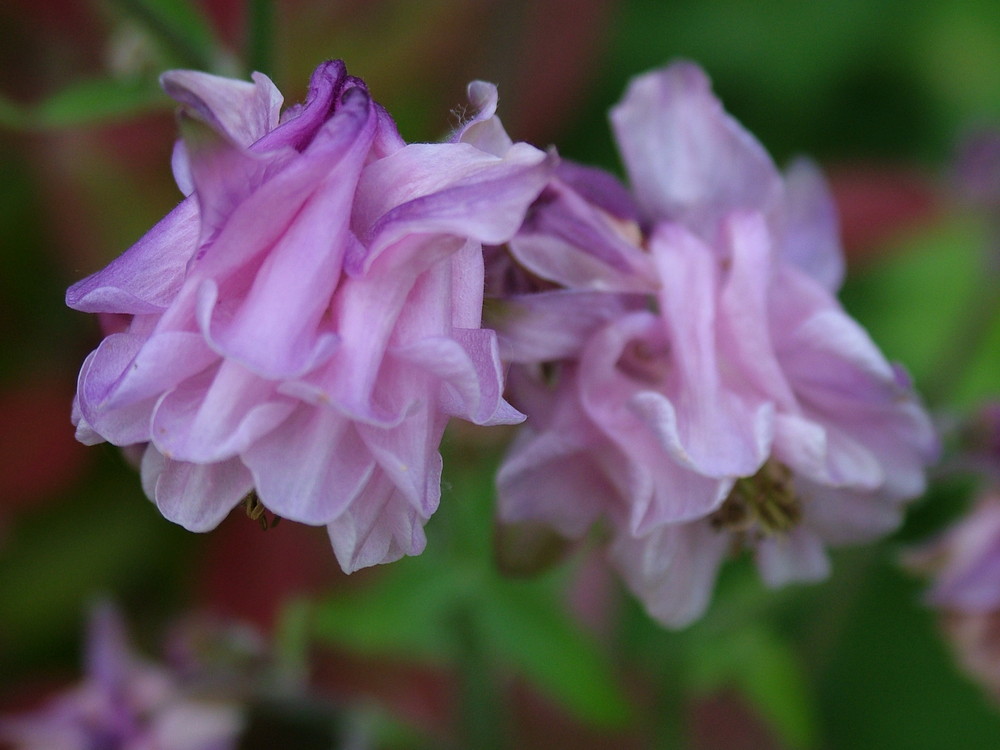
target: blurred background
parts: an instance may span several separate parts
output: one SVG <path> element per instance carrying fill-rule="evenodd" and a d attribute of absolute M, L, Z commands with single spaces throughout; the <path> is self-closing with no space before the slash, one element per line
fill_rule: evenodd
<path fill-rule="evenodd" d="M 956 655 L 971 645 L 920 599 L 926 582 L 900 569 L 900 554 L 955 519 L 1000 471 L 1000 418 L 989 423 L 984 408 L 1000 399 L 1000 154 L 971 147 L 1000 127 L 1000 5 L 994 1 L 844 0 L 821 3 L 725 0 L 295 0 L 273 3 L 233 0 L 8 0 L 0 6 L 0 651 L 0 713 L 18 711 L 79 680 L 88 608 L 100 596 L 119 602 L 138 652 L 159 660 L 165 632 L 191 613 L 253 625 L 270 644 L 275 662 L 298 664 L 297 708 L 261 712 L 284 689 L 272 681 L 252 696 L 255 715 L 282 727 L 328 715 L 360 724 L 368 746 L 391 748 L 464 747 L 470 704 L 516 748 L 636 748 L 984 748 L 1000 746 L 999 698 L 957 667 Z M 287 523 L 266 532 L 237 512 L 211 534 L 192 535 L 164 520 L 143 496 L 136 472 L 115 448 L 76 445 L 68 415 L 79 364 L 101 339 L 96 319 L 64 308 L 64 289 L 124 251 L 180 199 L 168 168 L 175 133 L 171 103 L 155 86 L 160 71 L 192 66 L 242 78 L 253 68 L 272 76 L 289 104 L 302 98 L 310 71 L 324 58 L 343 58 L 393 115 L 407 141 L 436 140 L 456 124 L 467 81 L 480 78 L 499 84 L 501 115 L 511 136 L 620 173 L 605 116 L 631 76 L 682 56 L 704 66 L 727 109 L 761 140 L 780 164 L 803 152 L 823 165 L 838 201 L 850 272 L 842 300 L 891 358 L 905 362 L 950 438 L 932 493 L 916 503 L 903 529 L 881 545 L 837 553 L 832 579 L 820 585 L 766 593 L 745 564 L 731 565 L 707 619 L 678 634 L 651 623 L 585 544 L 562 565 L 530 582 L 509 582 L 492 573 L 490 554 L 491 467 L 503 435 L 471 433 L 449 441 L 443 511 L 430 522 L 428 555 L 347 578 L 339 572 L 323 531 Z M 485 580 L 471 628 L 442 615 L 454 598 L 473 596 L 452 572 L 464 565 Z M 1000 672 L 999 626 L 975 657 Z M 330 747 L 284 740 L 241 739 L 241 747 Z M 983 462 L 963 461 L 978 445 Z"/>

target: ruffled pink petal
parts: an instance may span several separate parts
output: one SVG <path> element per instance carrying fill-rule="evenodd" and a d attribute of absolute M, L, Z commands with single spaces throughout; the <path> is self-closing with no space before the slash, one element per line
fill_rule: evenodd
<path fill-rule="evenodd" d="M 368 256 L 349 265 L 348 270 L 355 275 L 367 272 L 376 258 L 406 235 L 423 234 L 451 235 L 491 244 L 505 243 L 518 229 L 528 206 L 546 184 L 555 159 L 526 144 L 515 144 L 501 159 L 463 143 L 453 144 L 412 144 L 386 158 L 370 164 L 362 174 L 355 206 L 353 225 L 369 247 Z"/>
<path fill-rule="evenodd" d="M 865 493 L 852 490 L 841 490 L 814 484 L 810 482 L 797 480 L 796 489 L 803 500 L 804 516 L 803 524 L 811 529 L 830 546 L 864 542 L 877 538 L 896 529 L 902 519 L 901 502 L 884 499 L 876 493 Z"/>
<path fill-rule="evenodd" d="M 240 361 L 260 375 L 271 379 L 296 377 L 314 368 L 332 354 L 336 336 L 318 332 L 340 278 L 341 264 L 349 242 L 348 222 L 357 179 L 369 150 L 375 127 L 373 111 L 366 97 L 352 96 L 316 137 L 303 158 L 321 160 L 328 170 L 278 241 L 270 249 L 239 307 L 228 310 L 224 321 L 212 321 L 217 294 L 202 294 L 197 302 L 200 327 L 220 353 Z"/>
<path fill-rule="evenodd" d="M 294 401 L 276 394 L 274 383 L 260 379 L 236 362 L 224 359 L 219 366 L 190 379 L 161 398 L 152 419 L 151 438 L 159 451 L 176 460 L 203 463 L 223 461 L 239 454 L 289 416 L 295 405 Z"/>
<path fill-rule="evenodd" d="M 572 388 L 563 387 L 550 396 L 555 403 L 554 415 L 544 421 L 535 418 L 519 432 L 502 463 L 496 477 L 499 517 L 503 522 L 539 521 L 549 524 L 565 537 L 579 538 L 615 501 L 619 494 L 602 468 L 602 459 L 623 462 L 628 461 L 589 423 L 576 401 Z"/>
<path fill-rule="evenodd" d="M 756 472 L 769 453 L 773 432 L 773 404 L 749 392 L 742 393 L 723 383 L 716 330 L 717 279 L 716 262 L 711 252 L 695 237 L 677 225 L 663 224 L 658 227 L 650 242 L 662 285 L 659 299 L 670 349 L 669 359 L 672 372 L 665 392 L 644 397 L 637 405 L 646 420 L 656 431 L 665 447 L 678 462 L 708 476 L 749 476 Z"/>
<path fill-rule="evenodd" d="M 238 458 L 212 464 L 194 464 L 167 459 L 151 444 L 144 455 L 141 468 L 144 488 L 152 497 L 163 516 L 191 531 L 202 532 L 215 528 L 254 486 L 250 473 Z"/>
<path fill-rule="evenodd" d="M 484 254 L 482 246 L 477 242 L 465 242 L 462 248 L 453 254 L 450 259 L 451 271 L 451 323 L 453 327 L 472 329 L 481 327 L 483 312 L 485 280 Z"/>
<path fill-rule="evenodd" d="M 719 345 L 724 357 L 734 363 L 740 382 L 734 385 L 741 388 L 747 383 L 752 384 L 759 394 L 773 401 L 778 410 L 794 412 L 798 408 L 794 394 L 777 359 L 769 328 L 769 300 L 772 294 L 781 294 L 781 290 L 772 288 L 774 273 L 770 233 L 762 215 L 755 213 L 735 212 L 724 219 L 722 227 L 722 243 L 728 253 L 728 272 L 723 282 L 719 302 Z"/>
<path fill-rule="evenodd" d="M 237 145 L 247 148 L 277 126 L 283 97 L 270 79 L 259 72 L 252 75 L 253 83 L 232 79 L 192 70 L 172 70 L 163 74 L 160 80 L 161 86 L 173 99 L 197 113 L 200 118 Z"/>
<path fill-rule="evenodd" d="M 649 256 L 637 246 L 638 237 L 628 237 L 622 228 L 616 226 L 611 216 L 598 209 L 566 185 L 554 180 L 529 211 L 519 232 L 509 243 L 510 251 L 521 264 L 535 275 L 571 289 L 590 289 L 607 291 L 648 293 L 657 290 L 656 279 Z"/>
<path fill-rule="evenodd" d="M 781 178 L 769 156 L 757 140 L 725 112 L 712 92 L 707 76 L 693 63 L 682 61 L 632 80 L 623 99 L 611 111 L 611 122 L 634 192 L 647 217 L 656 221 L 668 220 L 680 222 L 710 241 L 715 237 L 719 220 L 734 209 L 756 210 L 770 217 L 780 206 L 783 198 Z"/>
<path fill-rule="evenodd" d="M 109 336 L 89 355 L 82 365 L 77 387 L 77 402 L 82 418 L 91 430 L 113 444 L 120 446 L 148 442 L 150 424 L 156 401 L 155 396 L 114 409 L 108 409 L 106 405 L 122 375 L 130 365 L 140 350 L 143 343 L 143 337 L 127 333 L 120 333 Z"/>
<path fill-rule="evenodd" d="M 682 628 L 700 617 L 707 608 L 714 586 L 715 577 L 729 546 L 729 535 L 717 533 L 706 522 L 675 525 L 664 525 L 639 538 L 619 532 L 609 550 L 611 558 L 633 592 L 640 598 L 650 615 L 668 627 Z"/>
<path fill-rule="evenodd" d="M 443 430 L 443 424 L 435 424 L 428 418 L 411 415 L 402 426 L 390 430 L 368 425 L 358 425 L 357 430 L 382 472 L 396 487 L 395 493 L 421 512 L 422 517 L 428 517 L 436 510 L 440 500 L 440 459 L 436 454 Z"/>
<path fill-rule="evenodd" d="M 375 471 L 362 493 L 345 512 L 326 527 L 336 556 L 343 570 L 348 573 L 373 565 L 395 561 L 406 555 L 416 555 L 422 552 L 427 542 L 422 528 L 426 519 L 394 486 L 392 481 L 381 471 Z M 440 463 L 435 472 L 440 479 Z"/>
<path fill-rule="evenodd" d="M 556 290 L 548 292 L 512 296 L 496 301 L 491 301 L 487 310 L 489 324 L 498 330 L 503 361 L 530 363 L 577 358 L 589 338 L 598 328 L 623 315 L 643 308 L 643 298 L 597 292 L 580 292 L 572 290 Z"/>
<path fill-rule="evenodd" d="M 628 498 L 629 528 L 638 533 L 647 531 L 659 523 L 684 521 L 701 517 L 713 511 L 723 499 L 731 483 L 730 474 L 714 476 L 694 470 L 679 438 L 678 418 L 667 397 L 657 389 L 666 387 L 671 363 L 661 354 L 665 350 L 660 318 L 645 312 L 630 314 L 603 328 L 586 345 L 579 364 L 579 391 L 582 408 L 597 427 L 609 437 L 629 460 L 618 483 L 623 497 Z M 648 353 L 648 361 L 641 362 L 649 371 L 632 372 L 633 362 L 629 361 L 629 347 Z"/>
<path fill-rule="evenodd" d="M 376 464 L 351 421 L 331 408 L 300 405 L 287 420 L 252 444 L 241 457 L 253 475 L 257 493 L 264 505 L 279 516 L 304 523 L 322 525 L 333 522 L 359 495 L 376 472 Z"/>

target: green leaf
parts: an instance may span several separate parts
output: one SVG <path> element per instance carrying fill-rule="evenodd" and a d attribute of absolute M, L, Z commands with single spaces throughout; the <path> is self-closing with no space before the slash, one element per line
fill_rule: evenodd
<path fill-rule="evenodd" d="M 629 704 L 604 653 L 556 603 L 555 595 L 550 588 L 497 580 L 480 599 L 478 611 L 481 627 L 498 663 L 513 665 L 540 689 L 588 722 L 607 727 L 623 726 L 632 715 Z"/>
<path fill-rule="evenodd" d="M 364 654 L 393 655 L 411 658 L 445 658 L 450 652 L 444 619 L 456 599 L 465 596 L 471 586 L 468 575 L 463 575 L 460 570 L 441 570 L 419 558 L 407 558 L 378 573 L 379 577 L 355 591 L 330 598 L 315 605 L 314 634 L 322 642 L 333 644 Z"/>
<path fill-rule="evenodd" d="M 166 96 L 150 81 L 137 81 L 102 78 L 81 81 L 53 95 L 28 112 L 25 123 L 29 126 L 44 128 L 57 128 L 76 127 L 134 115 L 168 103 Z"/>

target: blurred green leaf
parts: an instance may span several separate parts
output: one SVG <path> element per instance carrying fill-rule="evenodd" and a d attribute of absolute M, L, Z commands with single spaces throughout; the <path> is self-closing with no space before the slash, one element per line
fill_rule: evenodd
<path fill-rule="evenodd" d="M 330 598 L 318 604 L 315 611 L 314 632 L 319 641 L 340 646 L 359 653 L 399 656 L 409 658 L 442 659 L 451 652 L 445 620 L 456 599 L 463 597 L 470 587 L 467 577 L 457 570 L 453 573 L 440 569 L 421 558 L 409 558 L 399 562 L 356 591 Z"/>
<path fill-rule="evenodd" d="M 816 745 L 817 727 L 814 707 L 809 697 L 809 687 L 797 656 L 789 643 L 762 625 L 744 627 L 723 638 L 701 641 L 701 647 L 691 655 L 690 672 L 694 688 L 709 692 L 732 686 L 737 687 L 787 745 L 794 748 L 810 748 Z"/>
<path fill-rule="evenodd" d="M 921 385 L 941 378 L 941 368 L 958 367 L 964 371 L 975 352 L 954 353 L 945 359 L 951 342 L 963 326 L 968 306 L 978 296 L 985 269 L 984 258 L 985 237 L 982 226 L 966 219 L 953 218 L 909 239 L 883 262 L 850 279 L 842 295 L 846 306 L 867 328 L 875 341 L 890 359 L 901 361 Z M 993 321 L 981 321 L 985 326 Z"/>
<path fill-rule="evenodd" d="M 216 73 L 223 58 L 222 49 L 204 16 L 190 0 L 113 0 L 123 11 L 138 21 L 175 56 L 180 64 Z"/>
<path fill-rule="evenodd" d="M 25 121 L 26 126 L 42 128 L 62 128 L 83 126 L 118 118 L 128 117 L 153 108 L 167 105 L 170 101 L 151 80 L 121 80 L 108 78 L 80 81 L 53 95 L 26 112 Z"/>
<path fill-rule="evenodd" d="M 934 623 L 934 613 L 918 604 L 921 584 L 903 577 L 900 571 L 881 565 L 866 579 L 862 595 L 852 606 L 822 675 L 817 676 L 819 704 L 823 713 L 825 747 L 835 750 L 884 750 L 889 747 L 910 750 L 938 750 L 942 748 L 993 748 L 1000 737 L 1000 712 L 989 706 L 982 692 L 961 676 Z M 824 616 L 839 616 L 835 607 L 830 607 Z"/>
<path fill-rule="evenodd" d="M 585 720 L 599 725 L 611 727 L 624 725 L 632 715 L 629 704 L 619 685 L 606 655 L 556 603 L 552 592 L 528 584 L 498 580 L 480 600 L 478 609 L 484 634 L 494 649 L 496 659 L 502 663 L 516 666 L 532 683 Z"/>

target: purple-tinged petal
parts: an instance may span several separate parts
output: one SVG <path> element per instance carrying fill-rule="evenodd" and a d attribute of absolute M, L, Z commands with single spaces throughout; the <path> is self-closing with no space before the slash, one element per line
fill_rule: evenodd
<path fill-rule="evenodd" d="M 287 420 L 252 445 L 242 455 L 242 459 L 253 475 L 258 496 L 266 507 L 279 516 L 304 523 L 322 525 L 332 522 L 353 502 L 367 485 L 376 470 L 375 462 L 351 421 L 331 408 L 300 405 Z"/>
<path fill-rule="evenodd" d="M 714 587 L 715 578 L 729 545 L 728 537 L 715 531 L 705 522 L 675 525 L 662 525 L 647 535 L 637 538 L 621 532 L 617 535 L 609 550 L 610 556 L 633 592 L 640 598 L 650 615 L 668 627 L 682 628 L 700 617 L 707 607 Z"/>
<path fill-rule="evenodd" d="M 719 297 L 720 349 L 737 361 L 740 379 L 753 385 L 759 394 L 773 401 L 778 409 L 786 411 L 798 410 L 795 397 L 777 359 L 769 328 L 769 299 L 772 294 L 773 274 L 773 260 L 770 235 L 763 216 L 755 213 L 735 212 L 723 221 L 722 239 L 728 252 L 729 269 Z"/>
<path fill-rule="evenodd" d="M 190 198 L 182 202 L 127 251 L 104 268 L 70 287 L 66 295 L 66 304 L 71 308 L 85 312 L 143 314 L 162 312 L 173 300 L 181 286 L 186 265 L 196 251 L 199 228 L 199 214 L 196 200 Z"/>
<path fill-rule="evenodd" d="M 903 518 L 900 503 L 883 499 L 878 494 L 831 488 L 804 481 L 796 481 L 797 492 L 802 499 L 804 512 L 804 523 L 829 545 L 841 545 L 869 541 L 896 529 Z"/>
<path fill-rule="evenodd" d="M 349 89 L 358 89 L 367 97 L 367 89 L 360 80 L 347 75 L 344 63 L 339 60 L 322 62 L 312 73 L 305 103 L 287 108 L 282 114 L 279 125 L 254 144 L 253 149 L 259 152 L 275 151 L 290 147 L 300 151 L 307 148 L 317 133 L 336 111 L 337 100 L 344 97 Z"/>
<path fill-rule="evenodd" d="M 268 77 L 260 73 L 252 74 L 253 83 L 227 78 L 192 70 L 173 70 L 162 74 L 160 84 L 169 96 L 195 113 L 203 121 L 237 145 L 246 148 L 261 138 L 277 126 L 283 97 Z"/>
<path fill-rule="evenodd" d="M 543 188 L 554 164 L 554 158 L 526 144 L 515 144 L 501 159 L 463 143 L 455 144 L 413 144 L 366 167 L 359 184 L 353 223 L 370 248 L 360 267 L 348 268 L 355 275 L 367 272 L 376 258 L 406 235 L 421 234 L 453 235 L 490 244 L 505 243 L 521 225 L 527 207 Z"/>
<path fill-rule="evenodd" d="M 326 526 L 336 556 L 343 570 L 348 573 L 373 565 L 395 561 L 406 555 L 416 555 L 422 552 L 427 542 L 422 527 L 426 519 L 403 496 L 383 472 L 376 471 L 361 494 L 341 516 Z M 436 475 L 440 479 L 440 464 Z"/>
<path fill-rule="evenodd" d="M 598 331 L 584 349 L 579 366 L 579 390 L 582 407 L 595 425 L 608 436 L 629 459 L 619 486 L 624 497 L 628 498 L 629 527 L 635 534 L 644 533 L 659 524 L 692 520 L 710 513 L 718 507 L 731 485 L 729 475 L 709 476 L 693 469 L 680 439 L 668 440 L 671 423 L 677 436 L 677 420 L 662 413 L 673 409 L 669 404 L 653 404 L 667 399 L 657 389 L 664 388 L 672 366 L 666 355 L 667 350 L 659 318 L 650 313 L 638 312 L 624 317 Z"/>
<path fill-rule="evenodd" d="M 510 251 L 522 265 L 537 276 L 572 289 L 591 289 L 621 292 L 652 292 L 656 290 L 655 276 L 649 256 L 637 245 L 642 240 L 637 226 L 631 226 L 597 209 L 572 190 L 555 182 L 548 186 L 529 211 L 519 232 L 509 243 Z"/>
<path fill-rule="evenodd" d="M 471 107 L 475 110 L 475 114 L 460 126 L 451 136 L 451 141 L 467 143 L 495 156 L 503 157 L 514 144 L 507 134 L 496 114 L 498 100 L 497 87 L 493 84 L 482 81 L 472 81 L 467 88 L 467 94 Z"/>
<path fill-rule="evenodd" d="M 939 567 L 934 583 L 927 595 L 927 599 L 932 605 L 965 612 L 990 612 L 1000 609 L 1000 499 L 994 495 L 986 495 L 973 507 L 972 511 L 930 544 L 929 549 L 920 551 L 921 556 L 928 557 L 934 567 Z"/>
<path fill-rule="evenodd" d="M 525 416 L 503 403 L 503 377 L 496 335 L 493 331 L 478 329 L 454 329 L 451 337 L 426 338 L 402 348 L 392 350 L 392 358 L 418 366 L 428 373 L 442 380 L 442 409 L 447 414 L 460 417 L 477 424 L 520 423 Z M 495 422 L 500 416 L 513 418 L 513 422 Z"/>
<path fill-rule="evenodd" d="M 130 364 L 125 368 L 109 392 L 100 408 L 117 409 L 159 395 L 174 388 L 188 378 L 199 373 L 219 359 L 198 334 L 189 332 L 171 331 L 154 335 L 144 341 Z"/>
<path fill-rule="evenodd" d="M 296 152 L 291 149 L 271 153 L 264 157 L 234 144 L 207 125 L 182 111 L 177 118 L 184 145 L 184 152 L 187 156 L 187 173 L 194 186 L 194 196 L 198 203 L 201 222 L 199 244 L 203 246 L 212 241 L 236 209 L 256 191 L 268 178 L 294 158 Z"/>
<path fill-rule="evenodd" d="M 610 111 L 613 130 L 634 191 L 647 219 L 657 221 L 669 220 L 683 223 L 708 240 L 713 240 L 721 217 L 736 209 L 756 210 L 770 217 L 778 208 L 782 199 L 781 178 L 769 156 L 755 138 L 725 112 L 712 92 L 708 78 L 696 65 L 683 61 L 632 80 L 623 99 Z"/>
<path fill-rule="evenodd" d="M 78 379 L 77 394 L 81 415 L 93 431 L 112 444 L 122 446 L 148 441 L 149 425 L 156 402 L 155 396 L 111 411 L 104 407 L 122 374 L 135 358 L 143 343 L 142 337 L 126 333 L 109 335 L 85 360 Z"/>
<path fill-rule="evenodd" d="M 549 524 L 561 534 L 572 539 L 582 536 L 590 525 L 597 520 L 617 495 L 617 489 L 604 472 L 602 460 L 627 462 L 591 424 L 577 404 L 573 388 L 565 385 L 549 398 L 555 412 L 540 418 L 538 414 L 521 430 L 511 446 L 496 476 L 499 518 L 504 522 L 541 521 Z"/>
<path fill-rule="evenodd" d="M 320 147 L 330 174 L 319 183 L 289 227 L 269 251 L 239 308 L 227 310 L 225 323 L 212 325 L 218 290 L 202 291 L 197 304 L 200 328 L 221 354 L 237 359 L 262 376 L 273 379 L 296 377 L 314 368 L 331 355 L 337 338 L 330 332 L 322 334 L 318 330 L 340 279 L 341 265 L 349 240 L 348 224 L 356 183 L 373 138 L 375 122 L 370 102 L 353 96 L 316 138 L 324 143 L 310 145 L 310 155 Z"/>
<path fill-rule="evenodd" d="M 555 171 L 556 178 L 581 196 L 588 202 L 620 220 L 628 222 L 639 222 L 640 216 L 639 209 L 632 195 L 618 179 L 604 170 L 580 164 L 563 159 L 558 164 Z"/>
<path fill-rule="evenodd" d="M 714 257 L 698 239 L 678 226 L 665 224 L 659 226 L 650 242 L 662 285 L 658 297 L 668 336 L 673 383 L 664 396 L 650 391 L 634 404 L 650 425 L 654 426 L 664 445 L 679 462 L 709 476 L 749 476 L 756 472 L 768 455 L 773 431 L 773 405 L 751 394 L 742 394 L 730 387 L 724 387 L 716 340 L 716 301 L 718 282 Z"/>
<path fill-rule="evenodd" d="M 602 292 L 580 292 L 569 290 L 554 291 L 512 296 L 502 300 L 490 301 L 487 308 L 488 324 L 498 330 L 503 361 L 511 362 L 542 362 L 576 358 L 589 338 L 598 328 L 627 313 L 642 309 L 645 302 L 642 297 L 610 294 Z"/>
<path fill-rule="evenodd" d="M 192 378 L 163 396 L 157 404 L 152 420 L 151 439 L 161 452 L 175 460 L 202 463 L 224 461 L 238 455 L 289 416 L 295 405 L 294 401 L 275 393 L 275 384 L 258 378 L 235 361 L 225 359 L 220 365 Z"/>
<path fill-rule="evenodd" d="M 144 456 L 142 468 L 144 487 L 153 487 L 153 499 L 163 516 L 191 531 L 202 532 L 214 529 L 253 488 L 252 476 L 238 458 L 211 464 L 196 464 L 167 459 L 151 445 Z"/>
<path fill-rule="evenodd" d="M 395 494 L 403 498 L 425 518 L 429 517 L 437 508 L 440 498 L 440 458 L 435 458 L 444 428 L 444 419 L 435 419 L 426 408 L 412 411 L 403 425 L 388 429 L 362 424 L 357 425 L 358 432 L 383 474 L 396 486 Z"/>
<path fill-rule="evenodd" d="M 452 317 L 451 321 L 452 327 L 472 329 L 481 327 L 482 322 L 485 284 L 485 268 L 483 247 L 478 243 L 470 241 L 450 257 L 452 277 L 451 286 Z"/>
<path fill-rule="evenodd" d="M 845 274 L 845 262 L 839 235 L 839 225 L 836 206 L 821 171 L 808 159 L 796 159 L 785 172 L 785 194 L 784 239 L 780 253 L 781 260 L 795 265 L 832 293 L 838 290 Z"/>

